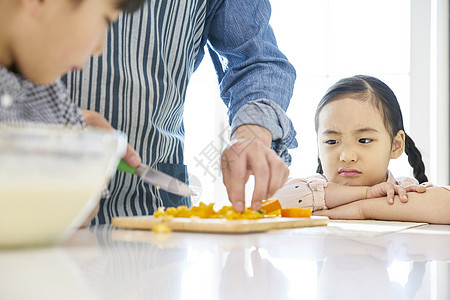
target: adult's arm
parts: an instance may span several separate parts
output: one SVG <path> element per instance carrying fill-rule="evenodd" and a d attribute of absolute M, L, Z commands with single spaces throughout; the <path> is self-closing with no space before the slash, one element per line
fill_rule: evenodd
<path fill-rule="evenodd" d="M 278 47 L 273 30 L 269 24 L 271 9 L 269 0 L 253 0 L 249 1 L 235 0 L 220 1 L 210 1 L 205 31 L 208 41 L 208 48 L 218 76 L 221 97 L 228 108 L 229 123 L 232 128 L 232 134 L 240 126 L 248 124 L 258 125 L 271 131 L 273 144 L 269 145 L 289 164 L 291 159 L 287 154 L 287 149 L 297 147 L 296 134 L 291 121 L 285 114 L 292 96 L 296 75 L 295 69 Z"/>
<path fill-rule="evenodd" d="M 327 216 L 333 219 L 353 219 L 357 220 L 370 219 L 383 220 L 400 221 L 423 222 L 439 224 L 450 224 L 450 191 L 444 188 L 436 187 L 428 188 L 425 193 L 418 193 L 412 192 L 408 193 L 408 202 L 404 203 L 400 201 L 396 195 L 393 204 L 388 204 L 384 198 L 377 198 L 361 200 L 337 207 L 332 209 L 313 212 L 317 215 Z"/>
<path fill-rule="evenodd" d="M 263 199 L 269 197 L 286 181 L 288 172 L 287 167 L 282 165 L 278 156 L 288 165 L 292 161 L 286 149 L 297 147 L 296 132 L 290 120 L 285 113 L 292 95 L 295 78 L 295 70 L 278 48 L 274 34 L 269 24 L 270 14 L 270 3 L 266 0 L 255 0 L 243 2 L 239 0 L 228 0 L 226 1 L 210 1 L 205 30 L 207 35 L 209 51 L 217 73 L 220 86 L 221 97 L 228 108 L 229 121 L 232 131 L 232 142 L 222 155 L 222 170 L 229 197 L 236 210 L 242 211 L 244 206 L 244 187 L 250 173 L 255 175 L 255 189 L 252 199 L 252 208 L 257 209 Z"/>

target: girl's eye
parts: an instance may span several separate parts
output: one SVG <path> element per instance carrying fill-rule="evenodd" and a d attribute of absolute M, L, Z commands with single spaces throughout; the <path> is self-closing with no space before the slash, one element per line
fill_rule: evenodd
<path fill-rule="evenodd" d="M 333 145 L 338 143 L 338 141 L 334 140 L 326 140 L 325 143 L 328 144 Z"/>
<path fill-rule="evenodd" d="M 369 143 L 373 140 L 372 139 L 366 138 L 361 138 L 360 140 L 359 138 L 359 143 L 363 143 L 364 144 Z"/>

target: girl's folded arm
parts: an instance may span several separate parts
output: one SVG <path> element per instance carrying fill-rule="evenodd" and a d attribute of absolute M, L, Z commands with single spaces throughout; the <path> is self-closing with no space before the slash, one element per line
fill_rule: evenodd
<path fill-rule="evenodd" d="M 324 190 L 325 194 L 325 203 L 328 208 L 333 208 L 338 206 L 347 204 L 358 200 L 365 199 L 367 194 L 367 186 L 347 186 L 335 183 L 329 182 Z"/>
<path fill-rule="evenodd" d="M 436 187 L 427 189 L 427 193 L 416 193 L 414 192 L 408 193 L 408 202 L 404 203 L 400 201 L 396 201 L 391 205 L 381 198 L 366 199 L 354 202 L 328 210 L 318 211 L 313 214 L 318 215 L 326 215 L 333 219 L 373 219 L 399 221 L 424 222 L 438 224 L 450 224 L 450 192 L 447 188 Z"/>

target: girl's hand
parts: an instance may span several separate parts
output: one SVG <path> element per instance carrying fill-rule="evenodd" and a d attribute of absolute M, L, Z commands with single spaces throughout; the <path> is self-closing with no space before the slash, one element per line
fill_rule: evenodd
<path fill-rule="evenodd" d="M 380 197 L 387 196 L 388 201 L 389 205 L 394 203 L 394 197 L 397 193 L 401 202 L 405 203 L 408 201 L 407 194 L 409 192 L 415 192 L 422 193 L 426 191 L 426 185 L 412 185 L 405 187 L 403 187 L 386 182 L 382 183 L 378 184 L 368 188 L 366 195 L 367 198 L 376 198 Z"/>
<path fill-rule="evenodd" d="M 419 185 L 410 185 L 406 187 L 405 188 L 406 192 L 413 192 L 422 193 L 426 192 L 426 191 L 428 187 L 432 187 L 434 185 L 428 184 L 421 184 Z"/>
<path fill-rule="evenodd" d="M 394 197 L 396 194 L 399 195 L 400 201 L 404 203 L 408 201 L 407 197 L 407 193 L 408 191 L 404 188 L 403 187 L 386 182 L 381 183 L 368 188 L 366 192 L 366 195 L 367 199 L 372 198 L 377 198 L 381 197 L 386 196 L 389 204 L 393 204 L 394 202 Z M 408 188 L 414 189 L 413 186 L 409 186 Z"/>

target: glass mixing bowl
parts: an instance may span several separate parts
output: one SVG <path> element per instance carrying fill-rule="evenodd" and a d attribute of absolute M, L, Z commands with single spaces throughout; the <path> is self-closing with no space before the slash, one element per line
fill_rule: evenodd
<path fill-rule="evenodd" d="M 78 228 L 95 208 L 106 185 L 115 171 L 120 159 L 126 151 L 126 140 L 119 132 L 87 128 L 74 128 L 47 126 L 20 126 L 0 125 L 0 247 L 42 246 L 60 243 Z"/>

